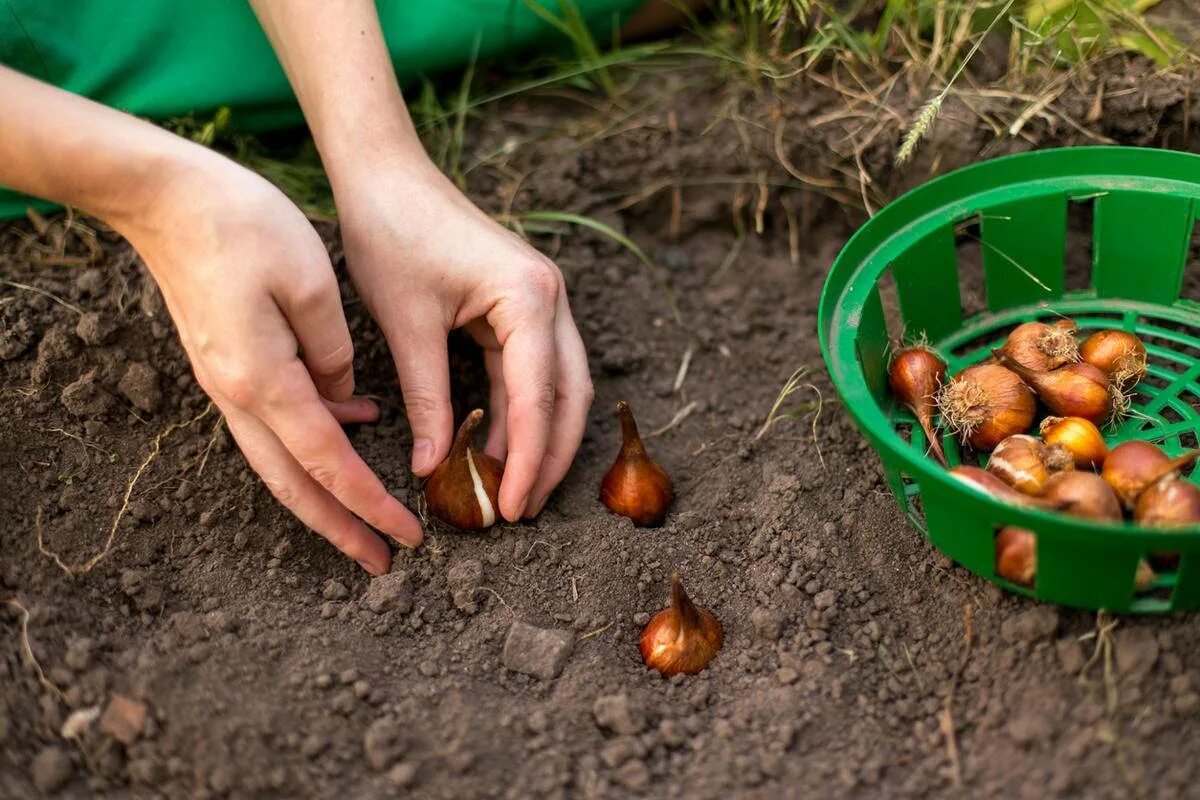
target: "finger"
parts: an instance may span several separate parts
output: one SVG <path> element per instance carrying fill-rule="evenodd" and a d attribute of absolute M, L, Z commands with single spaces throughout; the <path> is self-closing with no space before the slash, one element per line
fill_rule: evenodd
<path fill-rule="evenodd" d="M 294 367 L 283 367 L 277 373 L 278 386 L 274 398 L 260 406 L 260 416 L 307 473 L 352 512 L 369 524 L 407 546 L 416 547 L 421 543 L 423 536 L 419 522 L 398 500 L 390 495 L 378 478 L 354 450 L 334 416 L 321 402 L 299 363 L 294 361 Z"/>
<path fill-rule="evenodd" d="M 304 362 L 320 394 L 329 400 L 342 401 L 351 397 L 354 390 L 353 363 L 353 346 L 342 306 L 339 288 L 331 264 L 310 266 L 304 273 L 309 283 L 280 287 L 274 294 L 303 351 Z"/>
<path fill-rule="evenodd" d="M 259 475 L 275 497 L 305 525 L 323 537 L 373 575 L 384 574 L 390 569 L 391 551 L 383 540 L 372 532 L 328 492 L 314 481 L 285 449 L 277 438 L 259 420 L 226 404 L 223 410 L 229 428 L 251 467 Z"/>
<path fill-rule="evenodd" d="M 566 475 L 582 441 L 593 394 L 585 347 L 572 318 L 564 295 L 556 321 L 557 385 L 554 410 L 547 450 L 525 512 L 525 517 L 533 517 L 540 513 L 550 494 Z"/>
<path fill-rule="evenodd" d="M 489 380 L 489 409 L 490 413 L 487 442 L 485 452 L 503 462 L 507 455 L 507 417 L 508 405 L 507 390 L 503 374 L 501 350 L 484 350 L 484 361 Z"/>
<path fill-rule="evenodd" d="M 413 438 L 412 471 L 419 476 L 427 476 L 448 454 L 453 430 L 453 414 L 451 405 L 448 366 L 447 331 L 444 322 L 434 316 L 424 317 L 408 317 L 404 330 L 391 333 L 387 338 L 395 362 Z"/>
<path fill-rule="evenodd" d="M 553 315 L 532 315 L 504 339 L 501 358 L 508 403 L 507 415 L 508 456 L 501 484 L 499 498 L 501 514 L 513 523 L 522 517 L 545 454 L 554 402 L 556 365 Z"/>
<path fill-rule="evenodd" d="M 335 402 L 322 398 L 322 402 L 340 424 L 372 423 L 378 420 L 380 416 L 379 406 L 373 401 L 365 397 L 357 396 L 344 401 Z"/>

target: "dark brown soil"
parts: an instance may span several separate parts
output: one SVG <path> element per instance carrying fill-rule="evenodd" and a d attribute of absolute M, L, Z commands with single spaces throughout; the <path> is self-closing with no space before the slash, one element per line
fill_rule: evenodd
<path fill-rule="evenodd" d="M 469 172 L 471 193 L 492 210 L 569 210 L 602 219 L 641 243 L 660 265 L 654 277 L 622 246 L 583 228 L 535 239 L 562 267 L 590 354 L 598 397 L 577 464 L 538 521 L 470 536 L 433 530 L 422 551 L 397 556 L 394 577 L 375 582 L 284 513 L 245 465 L 194 382 L 158 294 L 125 244 L 59 215 L 41 232 L 25 221 L 0 229 L 0 274 L 11 283 L 0 288 L 0 593 L 29 610 L 28 638 L 48 685 L 23 656 L 19 609 L 0 609 L 0 797 L 36 796 L 35 781 L 60 797 L 633 797 L 1164 797 L 1194 795 L 1200 724 L 1200 638 L 1193 618 L 1126 618 L 1097 638 L 1098 617 L 1013 598 L 943 559 L 902 517 L 822 370 L 814 317 L 825 270 L 864 212 L 933 173 L 1012 150 L 1099 140 L 1192 148 L 1188 79 L 1117 61 L 1103 84 L 1074 81 L 1015 138 L 998 136 L 1029 104 L 1017 97 L 957 96 L 906 172 L 890 167 L 901 129 L 926 96 L 896 83 L 875 106 L 808 79 L 757 87 L 702 65 L 644 73 L 619 113 L 558 97 L 515 99 L 471 127 L 467 165 L 509 139 L 530 142 Z M 662 529 L 636 529 L 598 504 L 597 487 L 618 446 L 613 402 L 630 399 L 646 432 L 691 412 L 648 446 L 674 478 L 678 497 Z M 725 623 L 726 647 L 700 676 L 667 680 L 641 666 L 636 642 L 643 623 L 664 604 L 672 571 Z M 414 501 L 418 487 L 407 472 L 409 434 L 385 344 L 358 304 L 348 300 L 361 387 L 383 399 L 383 421 L 353 429 L 352 439 L 398 496 Z M 504 639 L 515 620 L 572 632 L 574 647 L 559 677 L 543 680 L 505 668 Z M 149 720 L 120 741 L 96 723 L 73 742 L 59 736 L 70 712 L 108 704 L 112 692 L 146 704 Z M 37 545 L 73 564 L 100 553 L 131 480 L 164 429 L 201 417 L 170 434 L 135 485 L 110 553 L 85 575 L 69 578 Z M 811 381 L 784 408 L 823 398 L 822 412 L 782 420 L 760 439 L 755 436 L 789 374 L 807 365 Z M 479 364 L 460 348 L 463 409 L 480 396 Z M 673 286 L 684 324 L 674 324 L 659 278 Z M 1097 91 L 1104 92 L 1103 114 L 1088 121 Z"/>

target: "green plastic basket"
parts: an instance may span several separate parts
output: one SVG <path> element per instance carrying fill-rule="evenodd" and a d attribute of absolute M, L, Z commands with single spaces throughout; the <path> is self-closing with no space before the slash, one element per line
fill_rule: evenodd
<path fill-rule="evenodd" d="M 911 415 L 893 400 L 887 386 L 886 369 L 893 340 L 923 335 L 947 361 L 950 375 L 987 357 L 1020 322 L 1064 314 L 1079 323 L 1082 335 L 1096 328 L 1120 328 L 1138 333 L 1148 346 L 1149 373 L 1133 397 L 1134 413 L 1116 428 L 1104 431 L 1110 444 L 1135 438 L 1156 442 L 1173 455 L 1196 445 L 1200 418 L 1200 304 L 1180 297 L 1200 204 L 1200 156 L 1172 151 L 1101 147 L 1048 150 L 1007 157 L 964 168 L 923 185 L 885 207 L 850 239 L 831 269 L 820 303 L 819 330 L 827 367 L 848 411 L 880 456 L 889 486 L 907 515 L 938 549 L 975 573 L 1014 592 L 1069 606 L 1124 612 L 1156 613 L 1200 607 L 1200 531 L 1156 531 L 1127 524 L 1103 524 L 1001 503 L 962 484 L 925 453 L 927 443 Z M 998 529 L 1011 523 L 1037 533 L 1037 577 L 1032 589 L 1009 583 L 995 574 L 994 539 Z M 1093 204 L 1092 259 L 1088 289 L 1064 290 L 1069 206 L 1074 202 Z M 964 318 L 959 247 L 964 227 L 977 222 L 987 309 Z M 1137 563 L 1152 552 L 1179 552 L 1178 567 L 1141 591 L 1134 588 Z M 942 438 L 949 463 L 986 463 L 986 454 L 963 453 L 948 433 Z M 889 330 L 883 297 L 894 293 L 904 330 Z"/>

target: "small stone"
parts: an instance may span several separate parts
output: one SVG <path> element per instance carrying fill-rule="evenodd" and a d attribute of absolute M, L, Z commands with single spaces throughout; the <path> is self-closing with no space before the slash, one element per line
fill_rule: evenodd
<path fill-rule="evenodd" d="M 758 607 L 751 612 L 750 622 L 755 631 L 762 640 L 769 643 L 777 642 L 782 634 L 783 622 L 782 614 L 775 610 L 764 607 Z"/>
<path fill-rule="evenodd" d="M 620 735 L 633 735 L 642 731 L 646 723 L 644 712 L 641 708 L 634 705 L 626 693 L 598 696 L 594 703 L 593 712 L 596 722 L 600 727 Z"/>
<path fill-rule="evenodd" d="M 63 749 L 56 746 L 50 746 L 41 750 L 33 760 L 31 766 L 32 782 L 40 794 L 49 794 L 56 791 L 63 786 L 70 780 L 73 770 L 73 765 L 68 755 Z"/>
<path fill-rule="evenodd" d="M 375 771 L 383 771 L 396 762 L 405 751 L 402 728 L 398 721 L 391 717 L 382 717 L 370 725 L 364 734 L 364 751 L 369 764 Z"/>
<path fill-rule="evenodd" d="M 71 641 L 64 656 L 64 662 L 67 667 L 77 673 L 84 672 L 91 666 L 95 643 L 91 638 L 81 637 Z"/>
<path fill-rule="evenodd" d="M 391 611 L 395 611 L 400 614 L 406 614 L 413 609 L 413 595 L 408 573 L 402 571 L 391 573 L 374 578 L 370 583 L 364 598 L 364 603 L 371 612 L 381 614 Z"/>
<path fill-rule="evenodd" d="M 1118 627 L 1113 636 L 1114 648 L 1118 670 L 1122 676 L 1139 679 L 1147 675 L 1159 658 L 1159 644 L 1152 631 L 1143 627 Z"/>
<path fill-rule="evenodd" d="M 338 692 L 333 698 L 331 702 L 331 707 L 335 713 L 345 716 L 349 716 L 357 708 L 358 700 L 352 690 L 344 690 Z"/>
<path fill-rule="evenodd" d="M 107 390 L 96 381 L 96 371 L 92 370 L 86 373 L 63 389 L 60 398 L 62 405 L 73 415 L 79 417 L 94 417 L 101 416 L 110 409 L 114 400 Z"/>
<path fill-rule="evenodd" d="M 118 383 L 118 391 L 137 408 L 148 413 L 156 411 L 162 403 L 163 396 L 159 383 L 159 376 L 156 370 L 148 364 L 141 362 L 134 362 L 129 364 L 123 376 Z"/>
<path fill-rule="evenodd" d="M 359 680 L 360 674 L 357 668 L 353 667 L 349 667 L 341 671 L 338 676 L 338 680 L 345 685 L 349 685 L 354 683 Z"/>
<path fill-rule="evenodd" d="M 530 733 L 537 734 L 543 733 L 549 728 L 550 722 L 549 716 L 543 709 L 534 709 L 526 719 L 526 726 Z"/>
<path fill-rule="evenodd" d="M 406 788 L 413 784 L 417 776 L 417 766 L 411 762 L 400 762 L 392 767 L 388 773 L 388 779 L 396 788 Z"/>
<path fill-rule="evenodd" d="M 790 667 L 782 667 L 776 671 L 775 676 L 779 683 L 785 685 L 789 685 L 796 682 L 799 677 L 799 673 L 794 669 Z"/>
<path fill-rule="evenodd" d="M 334 579 L 329 579 L 324 583 L 322 594 L 325 600 L 332 601 L 338 601 L 346 599 L 349 595 L 348 589 L 341 581 Z"/>
<path fill-rule="evenodd" d="M 435 677 L 439 674 L 440 670 L 436 662 L 432 660 L 426 659 L 419 663 L 418 670 L 424 677 Z"/>
<path fill-rule="evenodd" d="M 117 324 L 109 317 L 99 312 L 84 312 L 80 319 L 75 330 L 76 335 L 86 344 L 92 346 L 104 344 L 111 340 L 118 328 Z"/>
<path fill-rule="evenodd" d="M 145 728 L 147 712 L 146 704 L 117 693 L 113 693 L 100 719 L 99 725 L 101 730 L 127 746 L 133 744 L 142 734 Z"/>
<path fill-rule="evenodd" d="M 483 565 L 479 559 L 464 559 L 451 566 L 447 573 L 447 579 L 453 602 L 456 608 L 468 614 L 475 614 L 478 610 L 478 603 L 476 598 L 477 590 L 483 579 Z"/>
<path fill-rule="evenodd" d="M 506 668 L 545 680 L 551 680 L 559 675 L 567 662 L 574 645 L 574 636 L 571 630 L 541 628 L 522 621 L 515 621 L 510 628 L 503 648 L 503 662 Z"/>
<path fill-rule="evenodd" d="M 1004 620 L 1001 626 L 1001 635 L 1004 640 L 1011 643 L 1026 642 L 1031 643 L 1050 636 L 1057 631 L 1059 623 L 1059 615 L 1057 609 L 1051 606 L 1043 605 L 1038 605 Z"/>
<path fill-rule="evenodd" d="M 814 605 L 819 610 L 824 610 L 833 606 L 836 602 L 837 596 L 835 591 L 831 589 L 827 589 L 817 593 L 814 598 Z"/>
<path fill-rule="evenodd" d="M 353 683 L 352 690 L 356 698 L 360 700 L 366 699 L 369 696 L 371 688 L 369 683 L 365 680 L 358 680 Z"/>
<path fill-rule="evenodd" d="M 637 760 L 627 762 L 613 773 L 618 782 L 633 792 L 641 792 L 648 787 L 650 780 L 649 770 L 645 763 Z"/>
<path fill-rule="evenodd" d="M 314 680 L 314 685 L 320 689 L 326 689 L 332 686 L 333 682 L 333 679 L 331 675 L 327 673 L 321 673 L 316 676 Z"/>

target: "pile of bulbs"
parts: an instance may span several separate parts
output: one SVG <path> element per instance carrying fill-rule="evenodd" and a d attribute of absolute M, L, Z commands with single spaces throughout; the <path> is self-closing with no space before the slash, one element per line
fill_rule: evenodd
<path fill-rule="evenodd" d="M 1120 522 L 1128 513 L 1134 522 L 1145 527 L 1182 528 L 1200 526 L 1200 487 L 1182 478 L 1179 472 L 1197 460 L 1200 449 L 1172 458 L 1152 443 L 1128 440 L 1110 450 L 1098 426 L 1119 421 L 1129 410 L 1128 392 L 1146 375 L 1146 348 L 1136 335 L 1122 330 L 1099 330 L 1079 344 L 1075 322 L 1065 319 L 1052 323 L 1030 322 L 1017 326 L 989 361 L 966 368 L 947 382 L 945 361 L 925 346 L 906 347 L 895 354 L 889 368 L 889 384 L 896 399 L 911 411 L 926 435 L 932 455 L 944 466 L 948 466 L 935 424 L 935 414 L 964 445 L 990 454 L 985 468 L 962 465 L 950 469 L 951 475 L 1003 501 L 1106 522 Z M 1015 526 L 1001 530 L 996 540 L 996 575 L 1015 583 L 1031 587 L 1036 574 L 1035 533 Z M 1177 564 L 1178 555 L 1161 553 L 1140 564 L 1134 583 L 1142 590 L 1156 579 L 1154 568 L 1169 569 Z M 1031 435 L 1040 403 L 1049 413 L 1037 427 L 1038 436 Z"/>
<path fill-rule="evenodd" d="M 431 473 L 424 486 L 425 505 L 432 516 L 461 530 L 483 530 L 497 522 L 498 496 L 504 465 L 498 459 L 473 449 L 473 436 L 484 415 L 478 408 L 467 415 L 458 430 L 447 458 Z M 644 663 L 667 676 L 698 673 L 712 660 L 723 644 L 722 625 L 711 612 L 694 604 L 685 592 L 678 575 L 671 576 L 671 604 L 651 618 L 641 635 L 640 648 Z M 630 519 L 639 527 L 655 527 L 664 520 L 673 495 L 669 475 L 648 455 L 627 401 L 616 404 L 622 432 L 622 443 L 615 462 L 602 480 L 599 499 L 613 512 Z"/>

